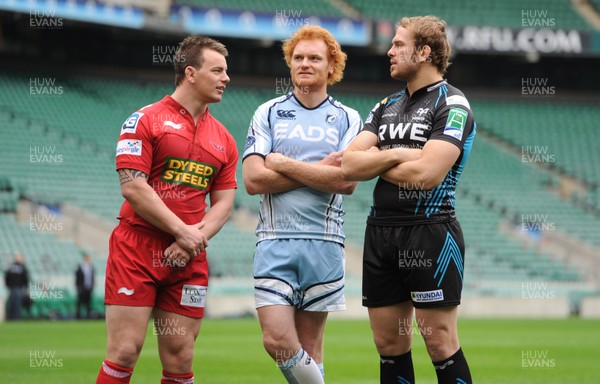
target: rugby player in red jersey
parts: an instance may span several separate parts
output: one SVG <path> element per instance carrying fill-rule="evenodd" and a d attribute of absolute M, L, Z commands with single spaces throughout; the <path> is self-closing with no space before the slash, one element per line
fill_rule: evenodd
<path fill-rule="evenodd" d="M 208 282 L 208 268 L 205 249 L 209 241 L 221 228 L 231 215 L 237 185 L 235 177 L 238 154 L 235 141 L 225 127 L 210 114 L 208 104 L 220 102 L 228 81 L 226 57 L 228 53 L 224 45 L 210 38 L 190 36 L 182 41 L 174 57 L 176 88 L 173 94 L 134 113 L 122 126 L 116 152 L 116 166 L 125 200 L 118 218 L 120 222 L 111 235 L 105 289 L 107 340 L 106 356 L 96 380 L 97 384 L 128 383 L 144 342 L 149 321 L 153 316 L 158 342 L 158 351 L 163 370 L 161 383 L 194 383 L 192 368 L 194 344 L 200 328 Z M 207 211 L 206 197 L 211 204 Z"/>

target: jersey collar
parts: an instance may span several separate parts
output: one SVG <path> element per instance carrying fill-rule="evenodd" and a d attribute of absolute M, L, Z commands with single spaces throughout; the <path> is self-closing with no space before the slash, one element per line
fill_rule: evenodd
<path fill-rule="evenodd" d="M 415 91 L 412 95 L 409 94 L 408 89 L 407 87 L 405 90 L 407 95 L 410 95 L 411 99 L 417 96 L 419 96 L 423 94 L 426 94 L 442 86 L 447 84 L 447 79 L 443 79 L 427 85 Z"/>
<path fill-rule="evenodd" d="M 296 103 L 303 108 L 307 110 L 314 110 L 318 109 L 324 104 L 331 99 L 329 95 L 326 96 L 324 100 L 314 107 L 312 108 L 310 108 L 304 105 L 296 96 L 292 91 L 292 96 Z"/>
<path fill-rule="evenodd" d="M 165 97 L 161 101 L 165 104 L 170 107 L 174 110 L 178 111 L 180 115 L 185 116 L 192 120 L 192 116 L 189 111 L 169 95 L 165 95 Z M 199 121 L 205 121 L 209 115 L 209 106 L 207 105 L 206 111 L 200 116 Z"/>

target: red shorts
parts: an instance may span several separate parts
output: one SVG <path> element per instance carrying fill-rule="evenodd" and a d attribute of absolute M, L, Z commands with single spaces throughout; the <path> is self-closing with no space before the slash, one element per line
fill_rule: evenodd
<path fill-rule="evenodd" d="M 173 265 L 163 257 L 164 250 L 173 242 L 172 238 L 163 237 L 143 229 L 134 228 L 127 224 L 122 222 L 112 232 L 109 243 L 109 254 L 106 271 L 105 296 L 105 304 L 110 305 L 137 306 L 150 306 L 194 318 L 202 318 L 204 314 L 205 299 L 208 285 L 208 266 L 205 251 L 184 267 Z"/>

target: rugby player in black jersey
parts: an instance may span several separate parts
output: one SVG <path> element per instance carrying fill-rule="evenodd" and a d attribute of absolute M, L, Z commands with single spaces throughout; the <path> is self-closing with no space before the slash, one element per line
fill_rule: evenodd
<path fill-rule="evenodd" d="M 400 21 L 389 52 L 391 77 L 406 82 L 406 88 L 385 98 L 375 106 L 367 118 L 363 129 L 343 154 L 342 171 L 346 180 L 368 180 L 378 176 L 372 209 L 368 217 L 365 238 L 363 268 L 363 305 L 367 307 L 376 346 L 380 356 L 380 383 L 415 383 L 411 352 L 412 334 L 419 334 L 423 337 L 440 383 L 464 384 L 472 382 L 469 368 L 458 339 L 457 318 L 461 296 L 464 267 L 464 241 L 461 227 L 455 216 L 455 187 L 469 156 L 475 133 L 475 123 L 468 101 L 461 91 L 447 83 L 443 77 L 448 66 L 451 49 L 445 31 L 445 22 L 433 16 L 404 18 Z M 419 328 L 413 330 L 413 315 Z"/>

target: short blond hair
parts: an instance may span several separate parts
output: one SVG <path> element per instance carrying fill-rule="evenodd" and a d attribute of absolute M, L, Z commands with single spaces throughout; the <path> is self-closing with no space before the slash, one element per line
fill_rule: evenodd
<path fill-rule="evenodd" d="M 328 62 L 332 63 L 333 69 L 332 73 L 328 73 L 328 85 L 332 85 L 341 81 L 343 77 L 343 72 L 345 68 L 347 56 L 342 50 L 340 45 L 330 32 L 324 28 L 319 26 L 307 25 L 297 30 L 290 39 L 285 40 L 282 47 L 286 63 L 290 68 L 294 49 L 301 40 L 308 40 L 319 39 L 324 41 L 328 49 Z"/>
<path fill-rule="evenodd" d="M 404 17 L 400 21 L 398 25 L 410 30 L 415 41 L 415 47 L 419 49 L 427 44 L 431 49 L 430 57 L 432 62 L 441 74 L 445 74 L 447 68 L 450 64 L 451 47 L 446 34 L 446 22 L 435 16 L 427 15 L 429 16 Z"/>

